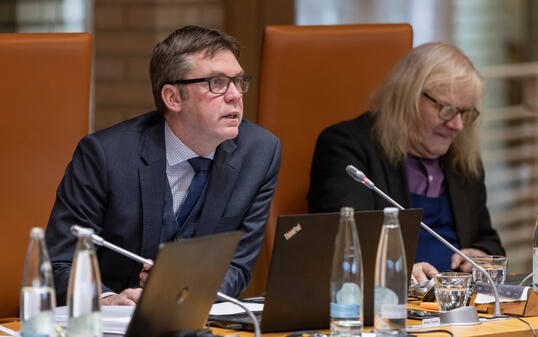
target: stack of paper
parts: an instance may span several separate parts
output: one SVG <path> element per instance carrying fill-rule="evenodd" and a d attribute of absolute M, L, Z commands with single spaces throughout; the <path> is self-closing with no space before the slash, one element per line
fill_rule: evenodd
<path fill-rule="evenodd" d="M 125 334 L 135 308 L 134 306 L 101 306 L 102 326 L 102 330 L 105 335 L 121 335 Z M 67 325 L 68 315 L 67 306 L 57 307 L 55 312 L 57 324 L 65 328 Z"/>
<path fill-rule="evenodd" d="M 232 315 L 246 312 L 242 308 L 230 302 L 222 302 L 218 303 L 212 305 L 209 315 Z M 245 306 L 254 313 L 258 312 L 262 312 L 264 304 L 262 303 L 254 303 L 240 302 Z"/>

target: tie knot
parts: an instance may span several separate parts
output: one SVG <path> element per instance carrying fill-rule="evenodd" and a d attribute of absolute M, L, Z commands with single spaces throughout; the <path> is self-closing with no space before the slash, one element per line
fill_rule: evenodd
<path fill-rule="evenodd" d="M 190 165 L 191 165 L 195 172 L 206 171 L 207 171 L 209 167 L 211 164 L 211 159 L 206 158 L 202 157 L 195 157 L 188 160 Z"/>

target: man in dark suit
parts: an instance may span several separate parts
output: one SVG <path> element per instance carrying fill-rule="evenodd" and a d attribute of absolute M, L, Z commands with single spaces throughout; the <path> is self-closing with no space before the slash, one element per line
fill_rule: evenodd
<path fill-rule="evenodd" d="M 281 144 L 275 136 L 253 123 L 242 119 L 243 109 L 242 94 L 247 92 L 250 79 L 238 63 L 239 46 L 235 38 L 217 31 L 189 25 L 177 30 L 154 48 L 150 68 L 153 94 L 157 110 L 84 137 L 79 144 L 60 184 L 46 232 L 46 238 L 54 271 L 54 278 L 58 303 L 64 304 L 76 239 L 69 231 L 73 223 L 92 228 L 106 240 L 148 258 L 154 258 L 161 242 L 236 230 L 241 230 L 243 235 L 221 288 L 222 292 L 237 297 L 249 283 L 254 265 L 264 239 L 265 226 L 279 171 Z M 98 249 L 103 290 L 102 304 L 133 305 L 138 300 L 146 273 L 141 273 L 141 265 L 107 249 Z"/>

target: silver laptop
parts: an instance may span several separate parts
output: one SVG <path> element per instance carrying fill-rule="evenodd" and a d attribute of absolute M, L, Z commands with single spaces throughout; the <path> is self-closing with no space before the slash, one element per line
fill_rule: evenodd
<path fill-rule="evenodd" d="M 126 337 L 136 337 L 159 336 L 169 332 L 191 329 L 204 329 L 211 305 L 213 304 L 242 234 L 241 232 L 229 232 L 215 235 L 194 238 L 165 244 L 160 250 L 150 273 L 149 277 L 126 332 Z"/>

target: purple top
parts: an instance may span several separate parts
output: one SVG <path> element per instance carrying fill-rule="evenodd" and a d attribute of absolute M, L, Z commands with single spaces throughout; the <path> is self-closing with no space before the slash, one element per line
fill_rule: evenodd
<path fill-rule="evenodd" d="M 419 158 L 412 155 L 408 154 L 405 163 L 409 188 L 410 189 L 410 193 L 422 195 L 434 198 L 438 197 L 442 191 L 444 178 L 444 175 L 439 165 L 439 159 L 431 159 Z"/>

